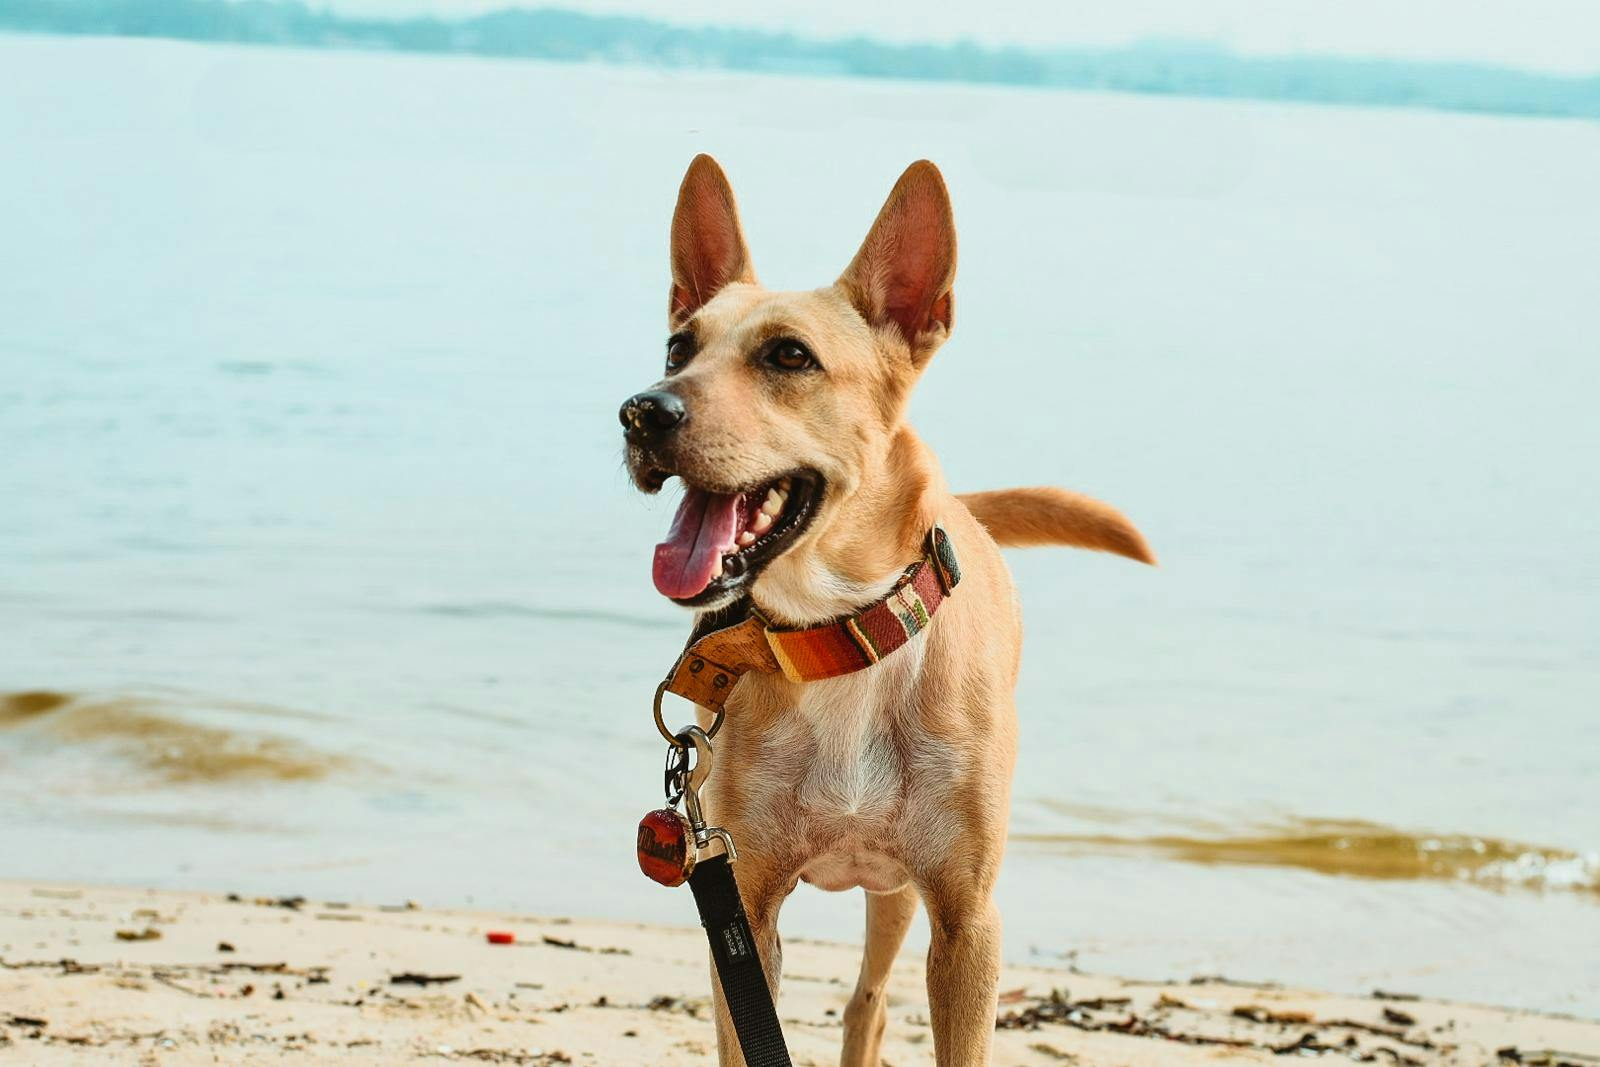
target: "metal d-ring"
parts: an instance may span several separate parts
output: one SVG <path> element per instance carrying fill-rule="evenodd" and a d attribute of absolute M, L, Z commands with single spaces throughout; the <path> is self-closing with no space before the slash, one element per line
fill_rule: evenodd
<path fill-rule="evenodd" d="M 680 738 L 669 730 L 663 717 L 662 706 L 663 695 L 668 691 L 670 678 L 659 685 L 654 696 L 653 707 L 654 721 L 662 737 L 671 745 L 679 749 L 688 747 Z M 725 712 L 720 708 L 715 711 L 712 726 L 704 733 L 708 740 L 715 737 L 723 722 Z"/>
<path fill-rule="evenodd" d="M 662 711 L 662 698 L 667 690 L 668 682 L 664 680 L 658 687 L 655 693 L 653 705 L 654 720 L 659 732 L 668 743 L 676 748 L 682 749 L 688 747 L 666 727 Z"/>

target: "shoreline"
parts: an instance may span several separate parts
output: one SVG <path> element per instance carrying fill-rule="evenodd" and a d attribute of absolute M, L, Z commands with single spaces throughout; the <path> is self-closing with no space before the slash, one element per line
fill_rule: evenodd
<path fill-rule="evenodd" d="M 705 947 L 700 929 L 383 904 L 0 881 L 0 1054 L 22 1052 L 39 1067 L 100 1062 L 155 1064 L 382 1064 L 449 1061 L 516 1064 L 708 1063 L 715 1057 Z M 1203 977 L 1169 982 L 1137 981 L 1038 966 L 1004 966 L 994 1058 L 997 1064 L 1159 1065 L 1218 1062 L 1276 1062 L 1282 1056 L 1332 1056 L 1342 1061 L 1457 1065 L 1493 1063 L 1600 1065 L 1600 1021 L 1413 997 L 1397 992 L 1344 996 Z M 785 977 L 778 1008 L 797 1064 L 837 1062 L 843 1010 L 859 963 L 859 946 L 785 938 Z M 890 981 L 884 1059 L 897 1067 L 931 1062 L 932 1048 L 919 955 L 903 951 Z M 489 931 L 512 932 L 515 944 L 489 944 Z"/>

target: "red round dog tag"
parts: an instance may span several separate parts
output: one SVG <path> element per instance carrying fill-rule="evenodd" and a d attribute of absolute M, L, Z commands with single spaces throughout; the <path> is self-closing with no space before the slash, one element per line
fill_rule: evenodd
<path fill-rule="evenodd" d="M 683 884 L 692 872 L 696 859 L 691 826 L 687 818 L 675 809 L 663 808 L 648 813 L 639 823 L 637 841 L 637 856 L 640 867 L 644 874 L 653 880 L 670 887 Z"/>

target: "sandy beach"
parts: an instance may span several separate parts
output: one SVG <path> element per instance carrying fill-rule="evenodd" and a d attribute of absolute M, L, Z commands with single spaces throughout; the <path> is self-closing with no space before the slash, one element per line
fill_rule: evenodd
<path fill-rule="evenodd" d="M 699 930 L 506 914 L 426 910 L 402 901 L 386 904 L 0 883 L 0 1059 L 31 1064 L 383 1064 L 448 1061 L 517 1064 L 701 1064 L 715 1056 L 703 943 Z M 1400 1064 L 1600 1064 L 1600 1022 L 1409 998 L 1402 990 L 1352 997 L 1229 982 L 1218 976 L 1185 976 L 1166 983 L 1135 982 L 1062 970 L 1012 966 L 1004 971 L 994 1063 L 1138 1065 L 1273 1061 L 1284 1054 Z M 844 1007 L 859 959 L 856 946 L 790 939 L 780 1008 L 797 1065 L 836 1063 Z M 933 1062 L 920 960 L 906 953 L 892 979 L 885 1062 L 900 1067 Z M 514 944 L 490 944 L 490 931 L 513 933 Z"/>

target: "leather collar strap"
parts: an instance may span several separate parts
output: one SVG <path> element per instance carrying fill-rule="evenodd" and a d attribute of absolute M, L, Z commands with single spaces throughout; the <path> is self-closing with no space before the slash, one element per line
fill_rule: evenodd
<path fill-rule="evenodd" d="M 955 550 L 946 532 L 936 524 L 927 537 L 924 556 L 907 568 L 886 595 L 857 613 L 817 626 L 795 629 L 775 629 L 746 605 L 747 617 L 693 639 L 669 674 L 663 688 L 714 712 L 720 712 L 739 677 L 748 670 L 780 674 L 795 682 L 816 681 L 858 671 L 874 665 L 927 627 L 932 617 L 961 579 Z"/>

